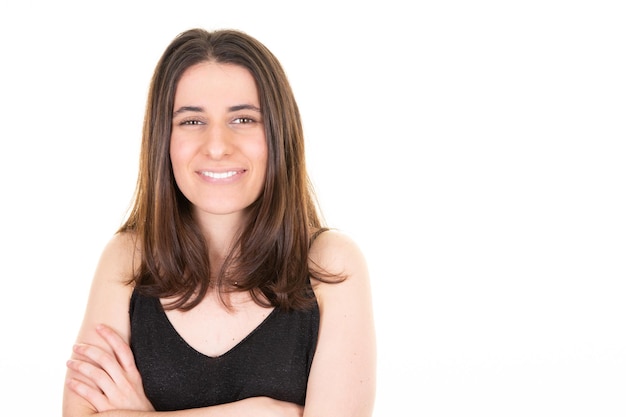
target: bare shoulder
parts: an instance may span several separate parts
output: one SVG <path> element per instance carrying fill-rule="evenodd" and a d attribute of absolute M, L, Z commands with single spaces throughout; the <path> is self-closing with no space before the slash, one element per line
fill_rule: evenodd
<path fill-rule="evenodd" d="M 319 269 L 343 278 L 342 282 L 334 283 L 314 282 L 313 287 L 319 301 L 323 302 L 328 299 L 336 297 L 343 298 L 350 294 L 354 295 L 358 293 L 369 293 L 369 273 L 366 260 L 362 251 L 358 245 L 348 234 L 335 230 L 330 230 L 320 234 L 312 244 L 310 252 L 310 258 L 312 269 Z"/>
<path fill-rule="evenodd" d="M 317 267 L 322 268 L 328 272 L 341 275 L 343 280 L 336 282 L 322 282 L 312 279 L 312 285 L 318 302 L 320 314 L 319 338 L 307 388 L 306 415 L 322 415 L 371 416 L 375 392 L 376 346 L 373 309 L 368 268 L 364 255 L 355 241 L 344 233 L 332 230 L 320 234 L 311 247 L 310 256 L 313 268 Z"/>
<path fill-rule="evenodd" d="M 361 249 L 353 239 L 345 233 L 335 230 L 329 230 L 320 234 L 312 244 L 310 252 L 310 258 L 313 263 L 334 274 L 350 274 L 356 269 L 364 267 L 366 262 Z"/>
<path fill-rule="evenodd" d="M 100 259 L 97 272 L 106 272 L 102 279 L 122 282 L 128 282 L 138 267 L 140 262 L 140 253 L 136 237 L 133 233 L 118 233 L 113 236 L 106 245 L 103 250 Z M 99 274 L 97 273 L 95 279 L 100 278 Z"/>
<path fill-rule="evenodd" d="M 130 282 L 136 269 L 139 265 L 139 252 L 134 235 L 127 233 L 118 233 L 113 236 L 103 249 L 93 277 L 82 326 L 79 335 L 78 340 L 95 344 L 101 343 L 95 332 L 96 324 L 106 324 L 113 328 L 127 341 L 129 337 L 129 325 L 128 310 L 133 287 Z"/>

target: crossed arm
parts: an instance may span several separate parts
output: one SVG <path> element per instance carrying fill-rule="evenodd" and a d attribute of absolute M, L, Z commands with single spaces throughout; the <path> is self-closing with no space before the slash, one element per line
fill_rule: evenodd
<path fill-rule="evenodd" d="M 168 415 L 183 417 L 239 416 L 320 417 L 371 417 L 375 393 L 375 340 L 368 272 L 362 254 L 353 242 L 343 235 L 333 232 L 326 232 L 319 236 L 312 248 L 311 257 L 314 262 L 330 271 L 346 273 L 348 279 L 338 284 L 316 284 L 314 289 L 320 306 L 321 317 L 319 340 L 308 383 L 305 407 L 265 397 L 257 397 L 211 407 L 168 412 L 156 412 L 144 393 L 141 378 L 128 343 L 130 337 L 128 307 L 131 289 L 124 283 L 131 270 L 132 239 L 123 235 L 115 236 L 104 251 L 95 274 L 83 324 L 69 361 L 63 403 L 63 417 L 101 416 L 106 417 L 142 417 Z"/>

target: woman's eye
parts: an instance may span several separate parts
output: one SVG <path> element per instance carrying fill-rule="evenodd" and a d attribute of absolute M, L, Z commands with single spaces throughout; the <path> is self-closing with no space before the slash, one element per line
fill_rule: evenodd
<path fill-rule="evenodd" d="M 237 117 L 239 118 L 235 118 L 233 122 L 239 124 L 244 124 L 253 123 L 255 120 L 252 119 L 247 117 Z"/>
<path fill-rule="evenodd" d="M 181 123 L 180 121 L 180 125 L 199 125 L 204 124 L 199 120 L 192 119 L 188 120 L 183 120 Z"/>

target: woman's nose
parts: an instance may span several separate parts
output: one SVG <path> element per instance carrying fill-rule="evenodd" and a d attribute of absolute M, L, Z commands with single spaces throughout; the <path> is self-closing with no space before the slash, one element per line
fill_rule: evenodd
<path fill-rule="evenodd" d="M 230 154 L 232 147 L 232 134 L 227 127 L 216 124 L 210 126 L 205 133 L 204 144 L 204 153 L 213 159 L 220 159 Z"/>

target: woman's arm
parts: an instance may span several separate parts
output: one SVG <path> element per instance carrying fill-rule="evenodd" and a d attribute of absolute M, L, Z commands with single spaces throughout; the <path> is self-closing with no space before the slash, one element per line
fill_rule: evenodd
<path fill-rule="evenodd" d="M 131 349 L 121 336 L 107 326 L 99 325 L 97 331 L 112 350 L 112 354 L 94 345 L 81 345 L 78 350 L 79 355 L 86 360 L 71 360 L 68 366 L 89 381 L 90 385 L 78 381 L 69 387 L 95 407 L 99 416 L 153 416 L 157 414 L 145 396 L 140 375 L 136 368 L 134 359 Z M 231 416 L 278 417 L 302 417 L 303 407 L 295 404 L 264 397 L 246 399 L 231 403 L 202 408 L 165 413 L 180 416 L 212 416 L 227 417 Z"/>
<path fill-rule="evenodd" d="M 163 415 L 185 417 L 236 417 L 248 416 L 261 417 L 302 417 L 303 407 L 298 405 L 265 397 L 250 398 L 227 404 L 204 408 L 167 412 L 156 412 L 145 395 L 140 375 L 137 370 L 132 352 L 129 346 L 130 332 L 129 304 L 133 288 L 126 284 L 139 260 L 132 258 L 136 252 L 133 238 L 128 235 L 116 235 L 105 248 L 95 273 L 82 325 L 68 367 L 66 382 L 63 397 L 63 417 L 85 417 L 90 416 L 113 417 L 154 417 Z"/>
<path fill-rule="evenodd" d="M 319 339 L 309 379 L 304 417 L 368 417 L 372 415 L 375 396 L 376 374 L 376 348 L 373 310 L 369 278 L 366 262 L 360 250 L 353 241 L 341 233 L 330 231 L 321 234 L 314 242 L 310 254 L 312 262 L 332 273 L 345 274 L 346 280 L 340 283 L 315 283 L 314 288 L 320 308 L 321 317 Z"/>
<path fill-rule="evenodd" d="M 130 234 L 117 234 L 108 243 L 102 253 L 92 281 L 90 292 L 81 327 L 79 331 L 69 364 L 86 363 L 91 363 L 80 350 L 87 346 L 93 346 L 99 349 L 105 354 L 112 355 L 113 351 L 107 342 L 101 336 L 96 329 L 99 324 L 104 324 L 112 329 L 127 343 L 130 339 L 130 321 L 128 312 L 132 287 L 125 283 L 132 277 L 133 270 L 135 249 L 135 242 Z M 93 382 L 68 365 L 63 398 L 63 417 L 75 417 L 91 415 L 97 412 L 97 408 L 76 392 L 76 389 L 82 390 L 95 388 Z"/>

